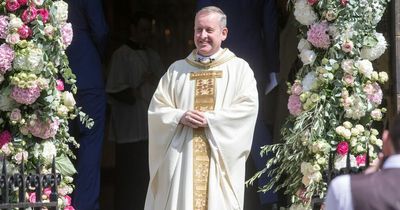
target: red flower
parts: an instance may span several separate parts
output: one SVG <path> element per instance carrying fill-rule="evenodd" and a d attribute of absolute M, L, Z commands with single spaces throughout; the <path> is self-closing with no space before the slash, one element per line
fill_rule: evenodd
<path fill-rule="evenodd" d="M 348 2 L 348 0 L 340 0 L 340 2 L 342 6 L 346 6 Z"/>
<path fill-rule="evenodd" d="M 44 9 L 38 9 L 37 11 L 37 15 L 40 16 L 41 16 L 42 22 L 45 23 L 47 22 L 49 18 L 49 14 L 48 10 Z"/>
<path fill-rule="evenodd" d="M 37 12 L 36 8 L 32 7 L 27 8 L 23 13 L 22 12 L 21 19 L 22 19 L 24 23 L 28 23 L 36 19 L 37 13 Z"/>
<path fill-rule="evenodd" d="M 313 5 L 319 1 L 317 0 L 308 0 L 308 3 L 311 5 Z"/>
<path fill-rule="evenodd" d="M 356 157 L 356 161 L 358 166 L 364 166 L 366 162 L 366 154 L 362 154 L 364 155 L 359 155 Z"/>
<path fill-rule="evenodd" d="M 20 36 L 20 38 L 25 39 L 31 36 L 32 34 L 32 30 L 26 25 L 24 25 L 18 29 L 18 33 Z"/>
<path fill-rule="evenodd" d="M 6 9 L 9 11 L 13 12 L 20 8 L 20 6 L 21 6 L 17 0 L 7 0 L 6 3 Z"/>
<path fill-rule="evenodd" d="M 337 150 L 336 148 L 337 153 L 341 155 L 341 156 L 345 156 L 348 153 L 349 147 L 348 143 L 343 141 L 344 142 L 340 142 L 337 146 Z"/>

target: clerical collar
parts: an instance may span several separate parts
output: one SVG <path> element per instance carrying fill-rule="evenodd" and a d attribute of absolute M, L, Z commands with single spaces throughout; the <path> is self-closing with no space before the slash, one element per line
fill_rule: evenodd
<path fill-rule="evenodd" d="M 145 50 L 146 48 L 143 44 L 139 44 L 138 42 L 132 40 L 128 40 L 126 43 L 126 45 L 130 47 L 133 50 Z"/>
<path fill-rule="evenodd" d="M 197 62 L 204 63 L 204 64 L 213 62 L 223 51 L 223 50 L 221 47 L 217 52 L 210 56 L 203 56 L 197 53 L 196 52 L 196 57 L 195 59 Z"/>

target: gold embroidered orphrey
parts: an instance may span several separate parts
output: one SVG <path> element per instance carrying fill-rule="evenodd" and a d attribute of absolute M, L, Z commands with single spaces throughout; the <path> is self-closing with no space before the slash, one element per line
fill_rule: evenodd
<path fill-rule="evenodd" d="M 208 188 L 209 166 L 211 153 L 209 144 L 204 132 L 204 128 L 200 128 L 196 129 L 193 129 L 193 204 L 194 210 L 207 210 L 208 198 Z M 195 94 L 194 109 L 200 111 L 214 111 L 215 101 L 216 78 L 222 78 L 222 71 L 216 71 L 204 70 L 197 72 L 192 72 L 190 75 L 190 79 L 195 81 Z"/>

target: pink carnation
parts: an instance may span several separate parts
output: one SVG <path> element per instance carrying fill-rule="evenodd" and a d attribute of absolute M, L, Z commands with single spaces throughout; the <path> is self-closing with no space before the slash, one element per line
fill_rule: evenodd
<path fill-rule="evenodd" d="M 18 33 L 20 37 L 20 38 L 25 39 L 31 36 L 32 34 L 32 30 L 26 25 L 21 26 L 18 30 Z"/>
<path fill-rule="evenodd" d="M 66 210 L 75 210 L 73 206 L 67 206 L 63 209 Z"/>
<path fill-rule="evenodd" d="M 67 23 L 63 25 L 61 29 L 62 39 L 64 46 L 67 47 L 71 44 L 73 36 L 73 32 L 71 23 Z"/>
<path fill-rule="evenodd" d="M 17 0 L 6 0 L 6 9 L 9 11 L 13 12 L 20 8 L 20 6 L 21 6 Z"/>
<path fill-rule="evenodd" d="M 6 130 L 0 133 L 0 148 L 4 145 L 10 142 L 12 138 L 12 136 L 10 132 Z"/>
<path fill-rule="evenodd" d="M 45 23 L 47 22 L 49 18 L 49 14 L 48 10 L 44 9 L 38 9 L 37 11 L 37 15 L 40 16 L 41 16 L 42 22 Z"/>
<path fill-rule="evenodd" d="M 46 122 L 41 121 L 37 119 L 32 123 L 33 125 L 28 125 L 28 129 L 32 135 L 43 139 L 46 139 L 54 137 L 57 132 L 59 128 L 59 122 L 57 119 L 52 122 L 53 121 L 49 120 Z"/>
<path fill-rule="evenodd" d="M 21 16 L 21 20 L 22 19 L 24 23 L 28 23 L 36 19 L 37 13 L 37 9 L 34 7 L 29 7 L 25 10 L 24 10 Z"/>
<path fill-rule="evenodd" d="M 373 84 L 369 84 L 365 85 L 364 90 L 364 91 L 367 95 L 367 97 L 370 103 L 377 105 L 381 104 L 383 95 L 382 89 L 380 87 L 375 81 Z"/>
<path fill-rule="evenodd" d="M 36 193 L 34 192 L 32 192 L 28 194 L 29 196 L 29 200 L 28 198 L 29 202 L 34 203 L 36 202 Z"/>
<path fill-rule="evenodd" d="M 297 116 L 301 113 L 302 109 L 302 105 L 300 99 L 300 97 L 296 95 L 290 95 L 288 102 L 288 106 L 287 104 L 290 114 Z"/>
<path fill-rule="evenodd" d="M 70 206 L 72 201 L 71 197 L 67 195 L 65 195 L 64 198 L 66 202 L 66 206 Z"/>
<path fill-rule="evenodd" d="M 64 89 L 64 84 L 62 80 L 56 80 L 56 89 L 60 91 L 63 91 Z"/>
<path fill-rule="evenodd" d="M 10 69 L 15 55 L 13 50 L 9 45 L 2 43 L 4 44 L 0 45 L 0 74 L 4 74 Z"/>
<path fill-rule="evenodd" d="M 14 86 L 12 89 L 10 96 L 12 98 L 17 102 L 21 104 L 29 105 L 33 103 L 39 98 L 41 90 L 40 89 L 38 86 L 31 88 L 21 88 L 17 86 Z"/>
<path fill-rule="evenodd" d="M 314 46 L 318 48 L 322 48 L 325 49 L 329 48 L 330 44 L 330 38 L 328 34 L 328 28 L 329 30 L 328 23 L 326 22 L 323 22 L 319 23 L 315 23 L 312 25 L 311 26 L 307 33 L 307 40 Z"/>
<path fill-rule="evenodd" d="M 5 39 L 7 37 L 7 33 L 9 22 L 9 18 L 8 16 L 0 15 L 0 38 Z"/>
<path fill-rule="evenodd" d="M 342 141 L 344 142 L 341 142 L 338 144 L 336 149 L 337 153 L 341 155 L 341 156 L 345 156 L 348 152 L 349 148 L 348 142 Z"/>
<path fill-rule="evenodd" d="M 26 5 L 28 0 L 18 0 L 18 2 L 21 6 Z"/>
<path fill-rule="evenodd" d="M 356 158 L 356 162 L 358 166 L 365 166 L 366 160 L 366 154 L 362 154 L 364 155 L 358 155 Z"/>

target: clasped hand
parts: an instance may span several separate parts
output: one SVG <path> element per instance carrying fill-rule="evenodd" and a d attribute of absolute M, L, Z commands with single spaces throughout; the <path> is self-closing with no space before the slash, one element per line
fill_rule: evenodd
<path fill-rule="evenodd" d="M 199 111 L 194 110 L 190 110 L 186 112 L 185 112 L 181 118 L 180 121 L 181 124 L 188 126 L 192 128 L 206 127 L 207 125 L 207 121 L 205 118 L 204 113 Z"/>

